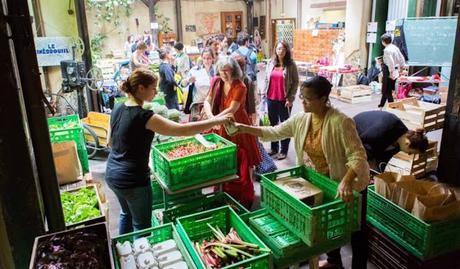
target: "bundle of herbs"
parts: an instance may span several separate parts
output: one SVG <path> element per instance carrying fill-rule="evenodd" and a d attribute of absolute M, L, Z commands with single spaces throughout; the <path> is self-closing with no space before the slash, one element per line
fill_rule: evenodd
<path fill-rule="evenodd" d="M 211 229 L 215 238 L 210 240 L 203 240 L 201 243 L 195 242 L 195 247 L 207 268 L 211 269 L 220 268 L 254 257 L 263 252 L 270 252 L 270 249 L 262 248 L 258 245 L 246 242 L 241 239 L 235 229 L 231 228 L 229 233 L 226 236 L 218 227 L 214 227 L 208 223 L 209 228 Z"/>

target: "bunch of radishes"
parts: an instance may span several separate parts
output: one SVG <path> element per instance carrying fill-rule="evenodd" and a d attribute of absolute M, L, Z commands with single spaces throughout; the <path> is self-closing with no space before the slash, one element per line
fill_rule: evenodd
<path fill-rule="evenodd" d="M 194 154 L 200 153 L 205 151 L 207 149 L 203 146 L 195 143 L 188 143 L 188 144 L 177 147 L 168 152 L 167 155 L 168 159 L 175 159 L 180 158 Z"/>

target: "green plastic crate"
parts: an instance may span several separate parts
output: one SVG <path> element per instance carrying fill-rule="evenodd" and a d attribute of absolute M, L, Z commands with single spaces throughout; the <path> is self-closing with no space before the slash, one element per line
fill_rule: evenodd
<path fill-rule="evenodd" d="M 271 249 L 273 253 L 274 257 L 285 257 L 290 252 L 298 248 L 303 248 L 306 250 L 306 245 L 296 236 L 272 216 L 268 212 L 266 209 L 261 209 L 264 214 L 253 217 L 249 217 L 248 223 L 250 227 L 267 245 Z M 273 226 L 277 227 L 274 233 Z"/>
<path fill-rule="evenodd" d="M 163 208 L 164 207 L 160 204 L 158 205 L 153 205 L 152 208 L 151 225 L 151 227 L 156 227 L 161 225 L 160 221 L 156 216 L 154 212 L 155 210 Z"/>
<path fill-rule="evenodd" d="M 262 175 L 261 192 L 262 207 L 264 207 L 284 225 L 292 232 L 300 238 L 309 246 L 314 246 L 323 242 L 336 239 L 342 237 L 349 237 L 351 233 L 359 229 L 360 225 L 361 203 L 361 194 L 354 192 L 353 194 L 354 198 L 352 203 L 345 203 L 339 198 L 335 198 L 338 183 L 326 177 L 321 175 L 309 167 L 303 166 L 296 167 L 272 173 Z M 307 180 L 323 191 L 323 201 L 322 205 L 311 207 L 290 195 L 272 181 L 289 176 L 292 177 L 301 177 Z"/>
<path fill-rule="evenodd" d="M 239 203 L 233 198 L 225 192 L 218 192 L 218 193 L 207 195 L 200 198 L 196 198 L 192 200 L 186 200 L 182 203 L 179 203 L 175 206 L 171 208 L 166 209 L 163 213 L 163 222 L 165 223 L 174 222 L 179 217 L 188 215 L 227 205 L 228 205 L 239 215 L 244 214 L 249 212 L 246 208 Z"/>
<path fill-rule="evenodd" d="M 184 260 L 190 269 L 195 269 L 192 259 L 186 249 L 182 240 L 178 234 L 176 228 L 171 224 L 167 224 L 160 226 L 146 229 L 127 234 L 122 235 L 112 238 L 112 253 L 115 266 L 116 269 L 121 269 L 118 254 L 116 248 L 116 243 L 118 242 L 122 243 L 126 241 L 133 242 L 135 238 L 141 236 L 146 237 L 151 245 L 171 239 L 175 241 L 178 249 L 181 253 Z"/>
<path fill-rule="evenodd" d="M 269 223 L 264 221 L 269 219 L 268 217 L 261 221 L 260 218 L 270 214 L 267 209 L 263 209 L 249 213 L 246 219 L 250 227 L 259 237 L 273 252 L 273 261 L 276 268 L 286 268 L 292 265 L 295 265 L 307 260 L 311 257 L 318 256 L 322 254 L 345 245 L 351 238 L 343 237 L 324 242 L 314 247 L 309 247 L 296 236 L 285 227 L 283 231 L 275 234 L 269 235 L 265 232 L 263 226 Z M 272 218 L 272 221 L 277 221 L 276 218 Z M 260 221 L 253 221 L 258 219 Z"/>
<path fill-rule="evenodd" d="M 193 191 L 189 191 L 182 193 L 171 195 L 165 194 L 161 186 L 154 176 L 151 177 L 152 199 L 152 206 L 155 206 L 159 205 L 164 207 L 164 194 L 167 198 L 167 208 L 174 206 L 178 204 L 181 204 L 188 200 L 193 199 L 198 199 L 206 196 L 202 194 L 202 190 L 198 189 Z"/>
<path fill-rule="evenodd" d="M 267 212 L 266 214 L 265 214 L 250 218 L 249 221 L 254 225 L 252 226 L 260 227 L 262 232 L 266 235 L 269 236 L 282 232 L 286 231 L 285 227 L 281 222 L 277 221 L 277 219 Z"/>
<path fill-rule="evenodd" d="M 202 269 L 206 268 L 194 246 L 193 247 L 194 242 L 202 242 L 202 240 L 214 238 L 212 232 L 209 228 L 208 223 L 215 227 L 219 227 L 225 234 L 229 232 L 231 227 L 233 227 L 241 238 L 244 241 L 255 244 L 266 249 L 266 246 L 233 210 L 228 206 L 222 207 L 183 217 L 177 218 L 177 229 L 194 261 L 197 268 Z M 261 254 L 249 259 L 247 259 L 223 268 L 240 268 L 263 269 L 272 268 L 271 253 L 261 253 Z"/>
<path fill-rule="evenodd" d="M 205 139 L 214 143 L 221 142 L 225 145 L 220 148 L 168 161 L 166 153 L 173 148 L 193 142 L 200 143 L 193 137 L 156 145 L 152 149 L 152 156 L 154 172 L 157 178 L 163 181 L 168 188 L 172 191 L 176 191 L 188 187 L 200 184 L 212 180 L 236 174 L 237 170 L 236 145 L 229 141 L 215 134 L 203 135 Z"/>
<path fill-rule="evenodd" d="M 460 218 L 430 224 L 412 215 L 412 214 L 375 192 L 374 186 L 368 186 L 367 222 L 369 222 L 379 230 L 394 240 L 421 260 L 426 260 L 460 248 Z"/>
<path fill-rule="evenodd" d="M 152 179 L 151 180 L 152 198 L 152 205 L 156 205 L 164 203 L 164 194 L 162 189 L 160 185 L 156 179 L 154 178 Z"/>
<path fill-rule="evenodd" d="M 51 143 L 54 143 L 68 141 L 74 141 L 76 145 L 77 151 L 78 156 L 84 173 L 89 173 L 89 163 L 83 129 L 78 115 L 67 115 L 69 116 L 56 117 L 48 118 L 48 123 L 50 138 Z"/>

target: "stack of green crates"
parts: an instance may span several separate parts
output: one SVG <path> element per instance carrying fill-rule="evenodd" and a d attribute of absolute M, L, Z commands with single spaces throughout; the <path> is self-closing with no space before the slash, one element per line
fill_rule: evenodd
<path fill-rule="evenodd" d="M 208 134 L 203 137 L 213 143 L 221 143 L 220 147 L 216 149 L 179 158 L 173 160 L 169 160 L 166 153 L 177 147 L 193 143 L 200 143 L 193 137 L 155 145 L 152 147 L 152 162 L 155 175 L 157 179 L 162 181 L 171 191 L 177 191 L 182 189 L 200 184 L 227 176 L 233 175 L 237 174 L 236 145 L 229 141 L 215 134 Z"/>
<path fill-rule="evenodd" d="M 235 229 L 238 234 L 243 241 L 257 245 L 262 248 L 267 248 L 265 244 L 257 236 L 233 210 L 228 206 L 218 208 L 183 217 L 177 218 L 177 229 L 197 268 L 202 269 L 206 268 L 194 246 L 195 241 L 200 243 L 204 240 L 209 240 L 215 237 L 208 224 L 219 228 L 225 235 L 229 232 L 231 228 Z M 225 269 L 236 268 L 267 269 L 272 267 L 271 254 L 267 252 L 262 252 L 258 255 L 244 260 L 225 267 Z"/>
<path fill-rule="evenodd" d="M 176 242 L 177 249 L 181 252 L 181 254 L 189 269 L 195 269 L 193 262 L 181 238 L 178 234 L 176 228 L 171 224 L 168 224 L 160 226 L 146 229 L 127 234 L 121 235 L 112 239 L 112 253 L 115 266 L 116 269 L 122 269 L 119 260 L 118 251 L 117 253 L 116 245 L 118 242 L 123 243 L 126 241 L 133 243 L 134 240 L 139 237 L 147 237 L 147 239 L 151 245 L 162 242 L 167 240 L 172 239 Z"/>
<path fill-rule="evenodd" d="M 219 207 L 227 205 L 229 206 L 239 215 L 245 214 L 249 212 L 249 211 L 228 194 L 224 192 L 217 192 L 219 193 L 214 193 L 192 199 L 185 200 L 182 202 L 175 203 L 177 204 L 172 207 L 167 209 L 163 212 L 163 223 L 175 222 L 177 218 L 191 214 L 200 212 Z"/>
<path fill-rule="evenodd" d="M 341 246 L 347 243 L 348 238 L 344 237 L 321 243 L 314 247 L 307 246 L 302 240 L 287 229 L 287 228 L 265 209 L 262 209 L 257 211 L 249 213 L 245 218 L 250 227 L 273 252 L 274 264 L 276 268 L 285 268 L 307 260 L 311 257 L 318 256 L 330 250 Z"/>
<path fill-rule="evenodd" d="M 51 143 L 54 143 L 68 141 L 74 141 L 76 145 L 78 155 L 81 165 L 82 169 L 84 173 L 89 173 L 89 162 L 86 147 L 83 129 L 78 114 L 65 116 L 48 118 L 48 123 L 50 138 Z"/>
<path fill-rule="evenodd" d="M 361 203 L 361 194 L 354 192 L 353 202 L 349 203 L 345 203 L 339 198 L 335 198 L 338 183 L 318 173 L 305 165 L 296 167 L 263 175 L 261 184 L 262 188 L 261 194 L 262 206 L 266 209 L 293 233 L 309 246 L 313 247 L 327 241 L 346 238 L 350 239 L 352 233 L 360 228 Z M 278 179 L 286 177 L 303 178 L 322 190 L 323 192 L 323 201 L 322 205 L 310 207 L 289 194 L 273 182 Z"/>
<path fill-rule="evenodd" d="M 440 222 L 428 223 L 416 217 L 396 204 L 375 192 L 374 186 L 368 186 L 367 221 L 371 224 L 417 257 L 422 260 L 427 260 L 452 251 L 460 249 L 460 217 Z"/>

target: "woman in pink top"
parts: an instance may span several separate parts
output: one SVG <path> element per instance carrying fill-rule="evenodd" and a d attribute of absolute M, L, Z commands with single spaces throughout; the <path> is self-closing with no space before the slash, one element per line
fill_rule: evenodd
<path fill-rule="evenodd" d="M 291 109 L 297 90 L 299 82 L 298 74 L 296 65 L 292 59 L 289 45 L 286 42 L 282 41 L 277 43 L 275 49 L 275 53 L 267 66 L 265 82 L 265 89 L 264 93 L 267 98 L 268 110 L 268 114 L 271 126 L 275 126 L 289 118 Z M 281 141 L 281 152 L 279 149 L 279 141 L 275 141 L 271 143 L 271 150 L 270 155 L 275 157 L 279 160 L 285 159 L 289 148 L 290 139 L 285 139 Z"/>

